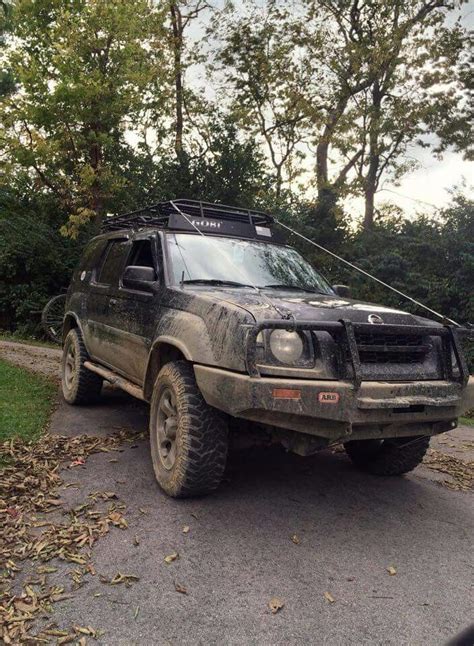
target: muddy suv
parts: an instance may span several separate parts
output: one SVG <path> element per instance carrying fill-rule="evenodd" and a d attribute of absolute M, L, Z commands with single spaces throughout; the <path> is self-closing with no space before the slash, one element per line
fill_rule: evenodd
<path fill-rule="evenodd" d="M 105 380 L 150 403 L 150 443 L 155 473 L 160 486 L 171 496 L 180 497 L 210 492 L 219 485 L 225 468 L 230 436 L 268 443 L 277 442 L 300 455 L 308 455 L 331 444 L 342 441 L 350 458 L 359 468 L 378 475 L 400 475 L 414 468 L 423 458 L 432 435 L 455 429 L 458 415 L 474 403 L 474 380 L 469 378 L 456 329 L 400 311 L 353 300 L 347 296 L 348 287 L 332 286 L 294 249 L 284 243 L 272 217 L 260 212 L 185 200 L 177 200 L 107 220 L 104 233 L 91 240 L 72 279 L 67 300 L 63 331 L 62 390 L 69 404 L 87 404 L 97 399 Z"/>

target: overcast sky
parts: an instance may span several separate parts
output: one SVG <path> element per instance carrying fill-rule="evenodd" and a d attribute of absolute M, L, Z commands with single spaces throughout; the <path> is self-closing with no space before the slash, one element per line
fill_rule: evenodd
<path fill-rule="evenodd" d="M 400 186 L 396 187 L 388 183 L 384 185 L 387 189 L 395 191 L 398 195 L 385 191 L 380 192 L 378 199 L 384 201 L 397 203 L 409 213 L 421 209 L 424 205 L 416 200 L 436 206 L 445 205 L 450 199 L 448 190 L 465 183 L 464 192 L 474 198 L 474 163 L 464 161 L 461 154 L 450 152 L 444 154 L 442 160 L 437 159 L 427 150 L 420 148 L 414 148 L 412 152 L 414 158 L 418 160 L 420 167 L 415 171 L 406 175 Z M 474 29 L 474 0 L 470 0 L 461 8 L 461 15 L 462 23 L 470 29 Z"/>

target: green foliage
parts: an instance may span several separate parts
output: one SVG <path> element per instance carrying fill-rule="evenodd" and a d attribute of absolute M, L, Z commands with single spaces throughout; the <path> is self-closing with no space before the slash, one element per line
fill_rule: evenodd
<path fill-rule="evenodd" d="M 33 195 L 27 182 L 23 182 L 21 187 L 0 190 L 0 328 L 19 331 L 26 334 L 37 333 L 39 329 L 40 311 L 51 295 L 58 293 L 68 285 L 72 271 L 77 261 L 86 237 L 85 230 L 77 241 L 64 238 L 59 232 L 59 228 L 64 220 L 64 213 L 58 207 L 57 202 L 46 195 Z"/>
<path fill-rule="evenodd" d="M 5 127 L 2 145 L 8 153 L 8 172 L 14 175 L 23 169 L 35 176 L 41 185 L 54 195 L 64 211 L 70 216 L 62 231 L 75 237 L 83 225 L 93 218 L 99 224 L 105 211 L 113 207 L 116 195 L 128 188 L 124 183 L 123 168 L 117 161 L 127 156 L 126 151 L 132 150 L 124 135 L 128 120 L 137 119 L 144 108 L 146 93 L 167 70 L 162 41 L 162 9 L 144 0 L 114 1 L 105 0 L 64 2 L 60 0 L 20 0 L 15 4 L 13 33 L 17 42 L 10 47 L 8 60 L 19 90 L 3 102 L 2 117 Z"/>
<path fill-rule="evenodd" d="M 33 374 L 24 369 L 9 364 L 0 360 L 0 443 L 12 438 L 19 437 L 25 440 L 36 440 L 47 424 L 57 392 L 56 384 L 45 377 Z"/>

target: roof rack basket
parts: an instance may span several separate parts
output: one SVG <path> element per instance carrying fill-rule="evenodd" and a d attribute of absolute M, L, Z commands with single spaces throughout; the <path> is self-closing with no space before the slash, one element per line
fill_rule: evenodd
<path fill-rule="evenodd" d="M 189 217 L 203 219 L 208 218 L 229 221 L 246 223 L 255 226 L 268 226 L 274 223 L 274 218 L 270 215 L 261 211 L 193 200 L 183 199 L 178 199 L 170 201 L 163 202 L 121 215 L 108 217 L 102 222 L 101 232 L 149 227 L 168 228 L 170 217 L 178 215 L 182 212 Z"/>

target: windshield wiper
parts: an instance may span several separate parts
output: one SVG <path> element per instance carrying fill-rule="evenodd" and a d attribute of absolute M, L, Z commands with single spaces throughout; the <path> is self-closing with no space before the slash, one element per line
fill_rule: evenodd
<path fill-rule="evenodd" d="M 292 290 L 303 291 L 312 293 L 325 294 L 325 292 L 316 289 L 298 286 L 294 285 L 278 284 L 269 284 L 259 288 L 264 289 L 288 289 Z"/>
<path fill-rule="evenodd" d="M 185 280 L 181 280 L 181 284 L 203 284 L 219 286 L 244 287 L 249 287 L 254 288 L 254 286 L 249 284 L 245 284 L 238 282 L 225 280 L 213 279 L 189 279 Z"/>

